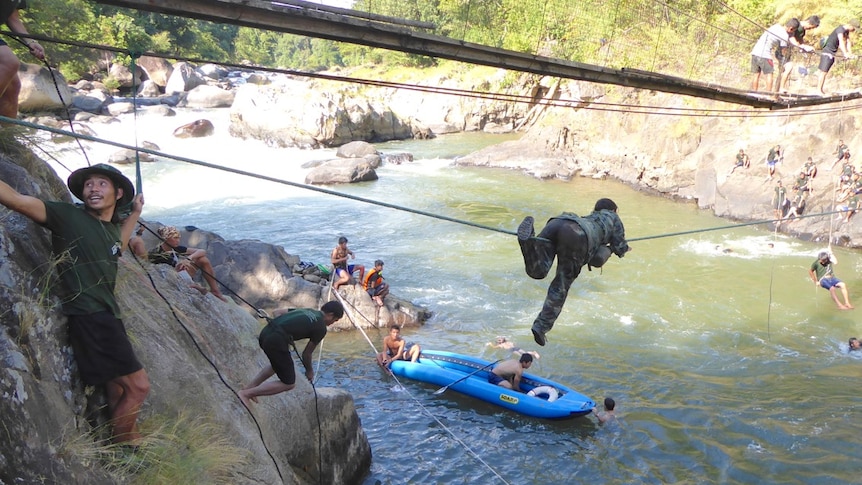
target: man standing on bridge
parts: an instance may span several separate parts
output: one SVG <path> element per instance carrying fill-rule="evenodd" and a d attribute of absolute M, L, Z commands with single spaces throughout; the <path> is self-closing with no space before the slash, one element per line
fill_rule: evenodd
<path fill-rule="evenodd" d="M 758 91 L 761 72 L 764 76 L 767 89 L 773 88 L 773 73 L 775 69 L 779 64 L 778 55 L 781 49 L 785 48 L 789 41 L 789 35 L 799 29 L 800 23 L 798 19 L 794 18 L 788 21 L 784 26 L 777 24 L 771 27 L 761 35 L 751 52 L 751 67 L 752 71 L 755 75 L 752 82 L 752 91 Z"/>

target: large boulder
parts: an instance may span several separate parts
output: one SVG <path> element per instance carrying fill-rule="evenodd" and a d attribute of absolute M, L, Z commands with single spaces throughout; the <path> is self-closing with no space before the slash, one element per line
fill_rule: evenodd
<path fill-rule="evenodd" d="M 151 80 L 144 80 L 141 84 L 138 90 L 138 96 L 150 98 L 154 98 L 160 96 L 160 91 L 159 87 L 156 83 Z"/>
<path fill-rule="evenodd" d="M 173 71 L 173 67 L 169 61 L 163 58 L 147 56 L 142 56 L 137 61 L 138 64 L 144 72 L 149 80 L 153 82 L 158 86 L 162 88 L 166 87 L 169 78 Z"/>
<path fill-rule="evenodd" d="M 189 91 L 185 99 L 185 106 L 191 108 L 215 108 L 230 107 L 233 103 L 235 97 L 235 93 L 215 86 L 206 85 L 202 85 L 196 87 Z"/>
<path fill-rule="evenodd" d="M 178 138 L 194 138 L 210 136 L 214 133 L 214 126 L 211 121 L 205 119 L 201 119 L 190 123 L 188 123 L 179 127 L 174 130 L 173 135 Z"/>
<path fill-rule="evenodd" d="M 21 90 L 19 94 L 19 112 L 31 112 L 45 110 L 59 110 L 72 103 L 73 96 L 65 79 L 59 71 L 49 69 L 40 65 L 21 63 L 18 72 L 21 83 Z"/>
<path fill-rule="evenodd" d="M 195 70 L 203 77 L 217 81 L 228 77 L 229 71 L 225 68 L 216 64 L 208 63 L 210 64 L 204 64 Z"/>
<path fill-rule="evenodd" d="M 230 134 L 238 137 L 260 139 L 272 146 L 287 147 L 316 148 L 338 146 L 356 140 L 375 142 L 398 139 L 406 139 L 412 137 L 410 125 L 397 117 L 384 103 L 354 92 L 329 89 L 293 79 L 288 79 L 272 85 L 245 84 L 239 88 L 231 110 Z"/>
<path fill-rule="evenodd" d="M 362 158 L 368 155 L 376 155 L 379 153 L 372 144 L 362 141 L 353 141 L 340 146 L 336 152 L 336 156 L 344 158 Z"/>
<path fill-rule="evenodd" d="M 329 289 L 330 275 L 321 273 L 315 264 L 301 262 L 298 256 L 287 253 L 283 247 L 269 244 L 254 240 L 227 241 L 215 234 L 192 226 L 180 228 L 182 245 L 206 249 L 217 279 L 255 307 L 269 312 L 280 307 L 302 307 L 319 308 L 322 304 L 335 298 Z M 343 292 L 358 312 L 369 317 L 352 323 L 346 319 L 337 322 L 332 328 L 349 331 L 356 325 L 362 327 L 386 327 L 391 324 L 398 324 L 402 326 L 416 326 L 424 324 L 432 315 L 428 310 L 392 294 L 386 297 L 384 307 L 379 308 L 360 285 L 344 285 L 339 291 Z M 159 241 L 145 232 L 144 240 L 147 247 L 154 247 Z M 157 224 L 146 223 L 155 233 Z"/>
<path fill-rule="evenodd" d="M 198 86 L 206 84 L 206 80 L 196 72 L 193 66 L 185 62 L 180 62 L 175 65 L 171 74 L 165 87 L 165 93 L 169 95 L 176 93 L 188 92 Z"/>
<path fill-rule="evenodd" d="M 136 68 L 134 75 L 128 67 L 120 64 L 111 64 L 109 71 L 109 76 L 119 82 L 119 86 L 126 88 L 141 85 L 143 71 Z"/>
<path fill-rule="evenodd" d="M 371 163 L 365 159 L 335 159 L 322 163 L 311 170 L 306 176 L 304 183 L 318 185 L 340 183 L 353 183 L 357 182 L 377 180 L 378 177 Z M 380 158 L 375 156 L 378 162 Z"/>
<path fill-rule="evenodd" d="M 83 95 L 75 95 L 72 99 L 71 106 L 78 110 L 96 114 L 101 114 L 108 104 L 112 102 L 110 98 L 106 98 L 98 91 L 94 91 Z"/>
<path fill-rule="evenodd" d="M 137 356 L 145 366 L 153 388 L 140 415 L 145 438 L 135 456 L 143 457 L 133 465 L 139 474 L 158 471 L 159 466 L 193 467 L 196 477 L 183 483 L 291 484 L 360 483 L 370 467 L 371 452 L 349 393 L 336 389 L 316 388 L 300 377 L 294 390 L 266 398 L 249 413 L 234 393 L 267 362 L 255 338 L 263 324 L 242 307 L 194 291 L 168 266 L 137 262 L 128 254 L 120 259 L 116 295 Z M 50 236 L 46 230 L 19 214 L 0 208 L 0 304 L 6 311 L 0 313 L 0 416 L 5 436 L 0 442 L 0 483 L 131 483 L 136 478 L 110 467 L 123 458 L 122 451 L 104 447 L 104 389 L 82 388 L 67 339 L 64 317 L 59 313 L 60 301 L 49 288 L 53 273 L 50 255 Z M 21 151 L 21 166 L 4 157 L 0 161 L 0 177 L 25 193 L 51 200 L 69 200 L 69 194 L 55 174 L 43 164 Z M 216 463 L 194 460 L 200 448 L 218 444 L 232 464 L 214 477 Z M 185 439 L 191 433 L 198 433 L 200 440 Z M 317 428 L 318 419 L 326 426 Z"/>

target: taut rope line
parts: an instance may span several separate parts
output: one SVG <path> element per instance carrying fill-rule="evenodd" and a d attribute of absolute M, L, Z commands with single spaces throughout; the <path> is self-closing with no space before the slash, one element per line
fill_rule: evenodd
<path fill-rule="evenodd" d="M 18 125 L 62 135 L 79 138 L 89 141 L 105 144 L 125 149 L 135 150 L 156 156 L 175 160 L 204 167 L 259 179 L 275 183 L 313 191 L 325 194 L 383 207 L 486 230 L 510 235 L 517 236 L 517 231 L 484 225 L 451 217 L 389 203 L 348 194 L 320 187 L 298 183 L 224 166 L 158 151 L 141 147 L 137 147 L 92 136 L 80 134 L 16 119 L 0 116 L 0 122 Z M 634 242 L 647 240 L 708 232 L 777 222 L 773 219 L 767 219 L 743 223 L 661 234 L 635 238 L 629 238 L 627 242 Z M 823 212 L 799 216 L 798 219 L 835 214 L 837 212 Z"/>
<path fill-rule="evenodd" d="M 400 381 L 396 375 L 387 369 L 388 373 L 394 378 L 400 389 L 407 393 L 410 398 L 430 417 L 459 444 L 478 461 L 483 465 L 501 481 L 507 485 L 510 483 L 476 453 L 461 439 L 457 436 L 424 406 Z M 364 330 L 356 324 L 351 311 L 346 307 L 344 307 L 345 313 L 351 322 L 362 334 L 374 352 L 375 358 L 378 353 L 376 348 Z M 337 300 L 343 304 L 347 302 L 338 291 L 334 291 Z M 360 315 L 362 314 L 357 310 Z"/>

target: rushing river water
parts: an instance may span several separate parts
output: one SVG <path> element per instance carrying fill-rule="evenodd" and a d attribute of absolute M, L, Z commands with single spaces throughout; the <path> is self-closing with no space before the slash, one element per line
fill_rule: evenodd
<path fill-rule="evenodd" d="M 324 342 L 318 385 L 341 387 L 351 392 L 373 451 L 373 465 L 365 484 L 560 483 L 859 483 L 861 423 L 857 411 L 862 358 L 847 353 L 846 339 L 860 331 L 856 321 L 861 310 L 841 311 L 808 279 L 807 270 L 820 247 L 752 227 L 632 242 L 633 251 L 621 260 L 615 257 L 601 270 L 582 271 L 544 349 L 533 344 L 529 328 L 542 303 L 550 278 L 539 282 L 526 277 L 515 236 L 171 161 L 144 165 L 145 218 L 175 225 L 195 225 L 231 239 L 252 238 L 279 244 L 306 261 L 325 262 L 339 235 L 346 235 L 361 264 L 383 258 L 393 293 L 429 307 L 435 315 L 424 327 L 404 330 L 405 337 L 424 346 L 497 359 L 506 355 L 484 345 L 498 335 L 507 335 L 522 347 L 542 353 L 530 372 L 563 382 L 601 402 L 606 395 L 617 400 L 618 424 L 599 426 L 592 417 L 556 422 L 523 417 L 449 391 L 433 396 L 434 387 L 408 381 L 399 383 L 376 367 L 373 350 L 360 332 L 330 334 Z M 331 187 L 337 191 L 510 231 L 527 215 L 535 215 L 538 228 L 563 210 L 587 214 L 599 196 L 616 200 L 630 239 L 731 224 L 687 204 L 643 194 L 615 182 L 586 179 L 543 181 L 500 169 L 450 167 L 450 159 L 505 138 L 475 134 L 378 146 L 384 152 L 412 151 L 416 162 L 379 168 L 379 181 Z M 177 118 L 128 118 L 120 125 L 94 126 L 99 135 L 123 142 L 154 140 L 163 151 L 302 183 L 304 161 L 333 157 L 334 151 L 277 150 L 228 137 L 224 112 L 181 112 Z M 848 283 L 852 297 L 862 295 L 859 254 L 838 250 L 837 275 Z M 171 129 L 202 115 L 216 122 L 215 138 L 172 140 Z M 71 170 L 86 163 L 71 144 L 57 157 Z M 104 161 L 115 148 L 89 147 L 91 163 Z M 374 331 L 368 335 L 378 348 L 385 330 Z M 69 171 L 55 163 L 64 180 Z"/>

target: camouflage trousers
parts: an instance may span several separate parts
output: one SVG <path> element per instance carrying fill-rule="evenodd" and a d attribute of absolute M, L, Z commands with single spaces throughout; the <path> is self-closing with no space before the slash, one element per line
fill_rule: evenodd
<path fill-rule="evenodd" d="M 538 236 L 524 241 L 519 241 L 524 259 L 526 273 L 533 279 L 544 279 L 548 274 L 556 257 L 557 263 L 556 274 L 550 285 L 541 311 L 533 324 L 533 328 L 545 333 L 550 331 L 561 312 L 570 287 L 586 263 L 590 245 L 586 234 L 576 222 L 563 219 L 551 219 Z"/>

